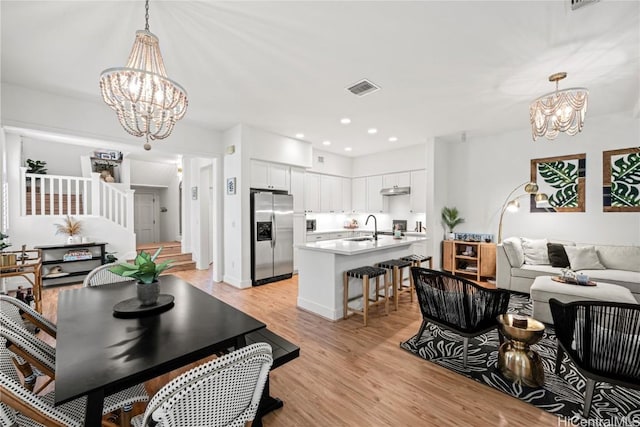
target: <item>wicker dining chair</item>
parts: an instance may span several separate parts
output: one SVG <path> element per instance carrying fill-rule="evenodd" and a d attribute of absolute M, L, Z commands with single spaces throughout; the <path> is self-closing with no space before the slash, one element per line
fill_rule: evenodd
<path fill-rule="evenodd" d="M 640 304 L 593 301 L 580 301 L 564 303 L 552 298 L 549 302 L 558 344 L 555 373 L 560 373 L 565 352 L 571 361 L 587 379 L 583 416 L 587 418 L 591 408 L 591 403 L 596 382 L 605 382 L 635 389 L 640 389 Z"/>
<path fill-rule="evenodd" d="M 104 264 L 92 270 L 85 278 L 83 282 L 83 287 L 90 287 L 122 282 L 133 281 L 136 279 L 124 277 L 111 272 L 109 269 L 119 264 L 117 263 L 110 263 L 108 264 Z"/>
<path fill-rule="evenodd" d="M 202 427 L 217 426 L 240 427 L 251 424 L 256 414 L 269 371 L 273 362 L 271 345 L 264 343 L 255 343 L 196 367 L 184 373 L 160 389 L 150 401 L 144 414 L 132 418 L 132 426 L 139 427 L 153 425 L 157 427 Z"/>
<path fill-rule="evenodd" d="M 0 336 L 5 342 L 3 350 L 6 350 L 23 359 L 40 372 L 49 377 L 49 381 L 44 384 L 35 394 L 27 387 L 22 387 L 28 392 L 35 396 L 51 382 L 55 380 L 55 361 L 56 353 L 54 348 L 31 333 L 22 325 L 15 322 L 4 313 L 0 311 Z M 114 413 L 119 415 L 121 427 L 128 427 L 130 423 L 130 412 L 134 403 L 148 401 L 149 397 L 142 383 L 104 397 L 103 415 Z M 44 396 L 51 395 L 51 400 L 54 392 Z"/>
<path fill-rule="evenodd" d="M 439 271 L 416 267 L 411 267 L 414 280 L 414 284 L 423 318 L 417 337 L 422 336 L 429 322 L 443 328 L 455 332 L 463 337 L 463 367 L 467 366 L 468 342 L 470 338 L 486 333 L 498 327 L 497 316 L 507 312 L 510 296 L 508 291 L 500 289 L 487 289 L 463 278 Z"/>

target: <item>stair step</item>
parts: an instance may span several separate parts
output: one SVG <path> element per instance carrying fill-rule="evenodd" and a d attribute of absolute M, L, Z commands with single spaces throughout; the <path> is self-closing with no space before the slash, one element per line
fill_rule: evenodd
<path fill-rule="evenodd" d="M 172 268 L 166 270 L 166 274 L 170 274 L 174 272 L 180 271 L 191 270 L 195 269 L 195 265 L 196 265 L 195 261 L 179 261 L 172 264 Z"/>
<path fill-rule="evenodd" d="M 156 262 L 162 262 L 167 260 L 171 260 L 175 262 L 184 261 L 192 261 L 192 253 L 185 253 L 165 254 L 164 251 L 157 257 Z M 147 252 L 151 255 L 155 252 Z M 133 263 L 134 260 L 127 261 Z"/>
<path fill-rule="evenodd" d="M 181 242 L 158 242 L 156 243 L 151 243 L 139 244 L 136 249 L 139 254 L 143 250 L 148 253 L 153 254 L 157 251 L 158 248 L 162 246 L 163 248 L 161 255 L 177 254 L 181 253 Z"/>

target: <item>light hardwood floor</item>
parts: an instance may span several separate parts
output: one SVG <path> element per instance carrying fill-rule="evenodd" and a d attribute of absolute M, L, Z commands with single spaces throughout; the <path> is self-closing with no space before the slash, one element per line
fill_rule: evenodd
<path fill-rule="evenodd" d="M 226 283 L 212 283 L 210 271 L 193 271 L 176 272 L 179 277 L 264 322 L 270 329 L 300 346 L 300 357 L 271 373 L 271 393 L 285 401 L 284 407 L 264 417 L 264 426 L 552 426 L 558 425 L 556 417 L 523 402 L 414 356 L 399 347 L 399 343 L 415 334 L 420 326 L 421 316 L 416 302 L 410 303 L 408 294 L 401 297 L 400 310 L 383 317 L 376 308 L 370 317 L 369 326 L 364 328 L 360 316 L 354 316 L 345 321 L 331 322 L 296 308 L 297 278 L 240 291 Z M 58 292 L 70 287 L 44 289 L 44 314 L 55 321 Z M 146 383 L 148 391 L 153 394 L 177 372 Z"/>

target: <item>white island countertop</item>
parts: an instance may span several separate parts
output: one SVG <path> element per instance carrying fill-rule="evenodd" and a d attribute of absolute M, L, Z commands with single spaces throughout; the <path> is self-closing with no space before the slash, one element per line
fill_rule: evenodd
<path fill-rule="evenodd" d="M 348 239 L 342 239 L 313 242 L 295 246 L 299 249 L 303 249 L 345 255 L 355 255 L 360 254 L 398 247 L 408 246 L 415 243 L 427 240 L 426 236 L 405 236 L 397 240 L 392 236 L 382 235 L 384 236 L 378 236 L 378 240 L 370 240 L 356 241 Z"/>

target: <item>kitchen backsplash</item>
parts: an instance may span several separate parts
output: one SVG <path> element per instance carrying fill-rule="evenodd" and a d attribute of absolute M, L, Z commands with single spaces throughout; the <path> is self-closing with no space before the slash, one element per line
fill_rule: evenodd
<path fill-rule="evenodd" d="M 373 230 L 373 220 L 370 220 L 369 225 L 364 225 L 368 214 L 352 213 L 354 214 L 320 213 L 306 214 L 306 219 L 316 219 L 316 231 L 335 230 L 343 229 L 346 222 L 349 223 L 354 219 L 358 222 L 358 230 Z M 409 214 L 401 215 L 385 213 L 376 213 L 375 216 L 377 220 L 377 226 L 379 231 L 392 231 L 392 220 L 407 220 L 407 231 L 414 231 L 416 222 L 420 220 L 424 226 L 426 219 L 425 214 Z"/>

